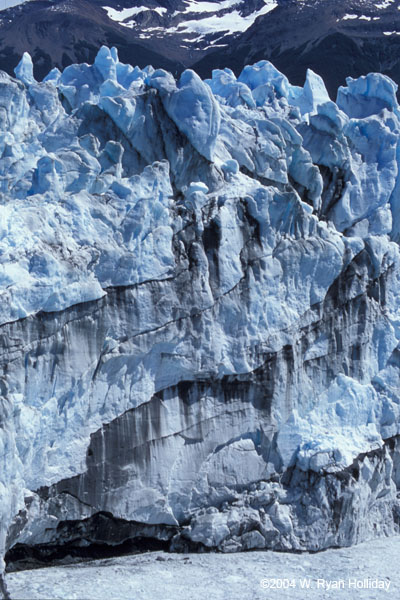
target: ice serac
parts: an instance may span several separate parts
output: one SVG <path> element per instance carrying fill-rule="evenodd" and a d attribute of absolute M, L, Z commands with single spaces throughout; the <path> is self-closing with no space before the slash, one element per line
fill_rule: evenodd
<path fill-rule="evenodd" d="M 35 546 L 35 556 L 54 556 L 99 544 L 119 545 L 129 540 L 155 540 L 172 549 L 207 547 L 228 551 L 257 548 L 317 550 L 398 531 L 400 513 L 397 495 L 400 485 L 400 348 L 399 163 L 400 115 L 392 82 L 379 74 L 348 83 L 331 102 L 319 77 L 309 72 L 304 88 L 293 87 L 267 60 L 245 68 L 237 80 L 231 70 L 215 71 L 206 83 L 190 70 L 177 81 L 166 71 L 122 65 L 114 49 L 102 48 L 94 64 L 72 65 L 38 83 L 31 78 L 30 62 L 25 55 L 16 71 L 18 79 L 0 75 L 0 418 L 0 546 L 11 563 Z"/>
<path fill-rule="evenodd" d="M 148 85 L 158 90 L 166 111 L 181 132 L 186 135 L 195 149 L 208 160 L 213 160 L 215 147 L 219 130 L 220 120 L 219 107 L 209 88 L 193 70 L 186 70 L 181 76 L 177 84 L 169 73 L 160 70 L 155 72 L 145 80 Z"/>

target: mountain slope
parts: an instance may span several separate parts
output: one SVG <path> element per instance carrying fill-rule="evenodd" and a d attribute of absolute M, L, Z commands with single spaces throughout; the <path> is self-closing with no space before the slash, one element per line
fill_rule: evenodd
<path fill-rule="evenodd" d="M 307 68 L 311 68 L 322 76 L 331 95 L 335 99 L 338 86 L 344 84 L 347 76 L 357 77 L 374 71 L 387 74 L 400 83 L 400 13 L 398 1 L 376 2 L 369 0 L 348 0 L 344 1 L 330 0 L 282 0 L 276 8 L 265 16 L 261 16 L 251 27 L 232 43 L 197 62 L 193 67 L 203 76 L 208 76 L 212 68 L 222 68 L 228 64 L 238 73 L 244 66 L 262 59 L 269 59 L 297 85 L 303 85 Z"/>
<path fill-rule="evenodd" d="M 238 74 L 245 65 L 263 59 L 269 59 L 296 84 L 303 85 L 307 67 L 322 75 L 333 99 L 338 86 L 344 84 L 348 75 L 355 77 L 373 71 L 385 73 L 400 82 L 400 13 L 398 0 L 237 0 L 123 0 L 118 2 L 102 0 L 34 0 L 0 13 L 0 67 L 11 74 L 24 50 L 35 58 L 35 74 L 40 80 L 54 66 L 62 68 L 73 62 L 92 62 L 101 44 L 115 45 L 123 60 L 142 67 L 149 63 L 179 73 L 183 67 L 192 66 L 203 77 L 209 77 L 213 69 L 228 66 Z"/>
<path fill-rule="evenodd" d="M 11 74 L 18 63 L 24 51 L 28 51 L 33 57 L 35 62 L 35 74 L 40 80 L 55 66 L 61 69 L 74 62 L 93 62 L 100 46 L 104 44 L 117 46 L 124 60 L 143 67 L 148 64 L 152 64 L 175 71 L 177 67 L 177 60 L 168 60 L 168 57 L 142 45 L 135 35 L 107 17 L 106 11 L 93 2 L 82 0 L 64 0 L 60 2 L 35 0 L 0 13 L 0 68 Z"/>

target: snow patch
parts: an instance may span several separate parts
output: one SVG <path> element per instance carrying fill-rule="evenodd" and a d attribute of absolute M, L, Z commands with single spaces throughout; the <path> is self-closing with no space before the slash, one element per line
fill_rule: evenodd
<path fill-rule="evenodd" d="M 383 0 L 382 2 L 378 3 L 375 4 L 376 8 L 381 9 L 385 9 L 389 7 L 395 0 Z"/>
<path fill-rule="evenodd" d="M 124 21 L 145 11 L 152 11 L 156 12 L 161 15 L 161 16 L 167 12 L 167 9 L 163 7 L 150 8 L 145 6 L 137 7 L 127 8 L 120 10 L 115 9 L 107 6 L 103 6 L 104 10 L 106 10 L 108 17 L 113 20 L 121 23 L 121 25 L 128 26 L 132 26 L 132 24 L 123 22 Z"/>
<path fill-rule="evenodd" d="M 205 2 L 194 0 L 185 0 L 186 7 L 183 13 L 201 13 L 210 12 L 214 13 L 218 11 L 230 8 L 239 4 L 243 1 L 241 0 L 223 0 L 219 2 Z M 181 12 L 177 10 L 175 14 L 179 14 Z"/>
<path fill-rule="evenodd" d="M 269 0 L 263 8 L 245 17 L 242 16 L 238 10 L 219 16 L 218 14 L 198 20 L 187 21 L 178 25 L 178 31 L 181 33 L 200 33 L 204 35 L 226 31 L 231 34 L 245 31 L 252 26 L 257 18 L 270 12 L 278 6 L 278 3 L 273 0 Z M 166 31 L 169 33 L 175 32 L 176 28 L 171 28 Z"/>

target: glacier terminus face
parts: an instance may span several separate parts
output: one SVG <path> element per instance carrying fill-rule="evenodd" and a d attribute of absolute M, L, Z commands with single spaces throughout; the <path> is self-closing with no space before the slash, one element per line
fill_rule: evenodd
<path fill-rule="evenodd" d="M 400 254 L 400 111 L 396 96 L 397 86 L 386 76 L 375 74 L 348 81 L 332 102 L 319 75 L 309 71 L 303 88 L 294 86 L 266 60 L 246 67 L 237 78 L 230 69 L 213 71 L 212 79 L 204 81 L 191 69 L 177 79 L 166 71 L 121 64 L 115 49 L 101 48 L 93 65 L 82 64 L 52 71 L 41 83 L 34 80 L 31 56 L 25 54 L 15 71 L 16 79 L 0 72 L 0 554 L 12 561 L 17 548 L 34 547 L 48 554 L 73 543 L 118 545 L 138 538 L 156 540 L 173 550 L 208 548 L 226 552 L 251 549 L 318 550 L 397 532 L 400 514 L 397 495 L 400 484 Z"/>

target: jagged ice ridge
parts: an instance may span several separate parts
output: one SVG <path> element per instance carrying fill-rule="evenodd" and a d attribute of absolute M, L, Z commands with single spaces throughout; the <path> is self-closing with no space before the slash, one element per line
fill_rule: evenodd
<path fill-rule="evenodd" d="M 168 541 L 172 549 L 200 546 L 228 551 L 257 548 L 301 550 L 348 544 L 398 530 L 399 514 L 400 297 L 399 216 L 400 113 L 393 81 L 378 73 L 347 82 L 332 103 L 320 77 L 309 70 L 304 88 L 294 86 L 266 60 L 245 68 L 237 79 L 230 69 L 215 71 L 211 80 L 203 81 L 189 69 L 177 81 L 166 71 L 120 64 L 115 50 L 102 47 L 93 66 L 83 64 L 52 71 L 41 83 L 34 80 L 31 58 L 26 53 L 15 71 L 16 80 L 0 72 L 0 337 L 0 554 L 18 544 L 64 544 L 76 537 L 75 523 L 82 520 L 87 542 L 99 540 L 93 524 L 102 515 L 119 530 L 101 540 L 114 545 L 138 534 Z"/>

